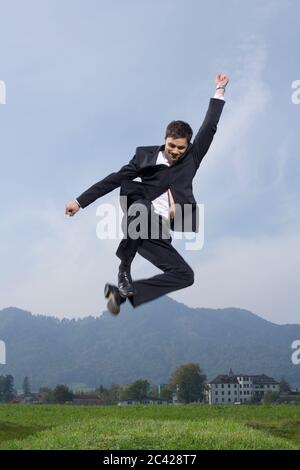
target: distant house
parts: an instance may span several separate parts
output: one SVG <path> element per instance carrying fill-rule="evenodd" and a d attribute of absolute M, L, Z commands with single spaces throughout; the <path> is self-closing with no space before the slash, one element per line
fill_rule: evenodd
<path fill-rule="evenodd" d="M 34 392 L 27 394 L 28 395 L 22 394 L 18 395 L 16 400 L 15 402 L 25 403 L 30 404 L 41 404 L 45 402 L 45 393 L 41 392 Z"/>
<path fill-rule="evenodd" d="M 172 403 L 172 400 L 163 399 L 157 398 L 145 398 L 147 399 L 139 400 L 135 400 L 131 399 L 127 400 L 122 400 L 118 402 L 118 406 L 124 406 L 133 405 L 131 406 L 138 405 L 143 405 L 164 404 L 168 404 Z"/>
<path fill-rule="evenodd" d="M 233 374 L 231 368 L 228 375 L 220 375 L 208 383 L 207 388 L 207 397 L 209 404 L 229 404 L 250 402 L 251 400 L 261 401 L 267 392 L 279 392 L 279 383 L 272 378 L 265 375 Z"/>
<path fill-rule="evenodd" d="M 72 404 L 79 405 L 103 405 L 105 400 L 102 395 L 94 394 L 75 394 L 72 401 Z"/>

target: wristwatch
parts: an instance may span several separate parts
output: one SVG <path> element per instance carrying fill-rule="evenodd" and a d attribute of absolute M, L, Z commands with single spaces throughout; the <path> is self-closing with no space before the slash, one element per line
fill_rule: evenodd
<path fill-rule="evenodd" d="M 219 84 L 216 86 L 216 90 L 220 89 L 224 89 L 225 92 L 226 86 L 226 85 Z"/>

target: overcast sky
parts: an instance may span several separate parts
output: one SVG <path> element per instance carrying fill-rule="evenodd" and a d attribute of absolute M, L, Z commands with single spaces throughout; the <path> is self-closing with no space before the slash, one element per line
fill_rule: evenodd
<path fill-rule="evenodd" d="M 236 0 L 219 1 L 177 0 L 115 0 L 111 1 L 95 0 L 0 0 L 0 80 L 6 85 L 6 104 L 0 104 L 1 213 L 0 276 L 0 308 L 15 306 L 36 313 L 67 317 L 98 315 L 105 309 L 103 287 L 106 281 L 116 282 L 118 261 L 114 254 L 118 244 L 118 240 L 99 240 L 96 235 L 98 203 L 118 203 L 118 189 L 69 219 L 64 217 L 65 203 L 111 172 L 116 171 L 132 157 L 138 145 L 162 145 L 166 125 L 173 119 L 187 120 L 196 132 L 201 123 L 214 90 L 214 75 L 223 71 L 231 77 L 226 94 L 226 103 L 212 147 L 202 163 L 194 181 L 194 191 L 198 202 L 204 204 L 204 245 L 201 250 L 187 251 L 184 241 L 174 241 L 175 245 L 196 272 L 195 285 L 171 295 L 177 300 L 193 307 L 242 307 L 276 323 L 299 323 L 300 290 L 299 141 L 300 106 L 292 103 L 292 81 L 300 79 L 299 58 L 300 43 L 299 30 L 300 3 L 296 0 L 252 0 L 246 3 Z M 138 255 L 133 266 L 133 276 L 137 278 L 158 272 Z"/>

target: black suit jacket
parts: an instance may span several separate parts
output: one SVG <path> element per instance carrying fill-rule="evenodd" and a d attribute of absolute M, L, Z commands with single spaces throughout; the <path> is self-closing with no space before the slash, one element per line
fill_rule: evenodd
<path fill-rule="evenodd" d="M 129 204 L 139 199 L 146 199 L 152 201 L 170 188 L 175 202 L 177 204 L 175 217 L 171 223 L 172 230 L 181 231 L 198 231 L 198 210 L 196 201 L 193 194 L 192 182 L 202 160 L 211 145 L 224 105 L 224 100 L 211 98 L 205 118 L 193 142 L 179 160 L 171 166 L 162 165 L 156 165 L 157 158 L 160 151 L 164 149 L 164 145 L 160 146 L 137 147 L 134 157 L 117 172 L 111 174 L 92 186 L 79 196 L 77 200 L 82 208 L 86 207 L 100 197 L 119 187 L 121 188 L 120 194 L 128 196 Z M 141 177 L 141 182 L 132 180 Z M 177 210 L 180 205 L 181 210 Z"/>

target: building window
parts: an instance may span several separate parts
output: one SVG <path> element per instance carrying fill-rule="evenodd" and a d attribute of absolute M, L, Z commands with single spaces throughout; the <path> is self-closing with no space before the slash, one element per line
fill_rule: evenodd
<path fill-rule="evenodd" d="M 218 398 L 217 399 L 216 397 L 215 402 L 218 403 Z"/>
<path fill-rule="evenodd" d="M 224 391 L 222 391 L 222 395 L 224 395 Z"/>
<path fill-rule="evenodd" d="M 228 402 L 231 402 L 231 399 L 229 397 Z"/>
<path fill-rule="evenodd" d="M 224 398 L 222 398 L 222 402 L 224 402 Z"/>
<path fill-rule="evenodd" d="M 218 391 L 216 391 L 215 394 L 218 395 Z"/>
<path fill-rule="evenodd" d="M 228 391 L 228 395 L 232 394 L 231 393 L 231 391 Z"/>
<path fill-rule="evenodd" d="M 222 384 L 221 387 L 224 388 L 224 384 Z"/>

